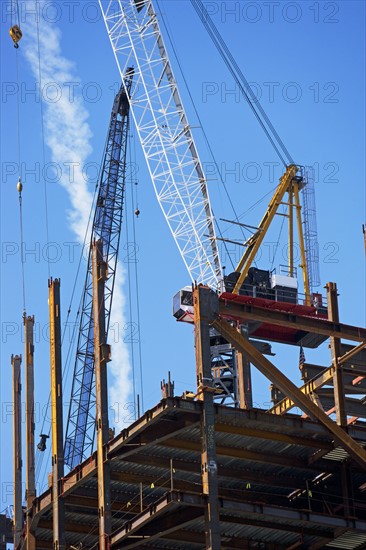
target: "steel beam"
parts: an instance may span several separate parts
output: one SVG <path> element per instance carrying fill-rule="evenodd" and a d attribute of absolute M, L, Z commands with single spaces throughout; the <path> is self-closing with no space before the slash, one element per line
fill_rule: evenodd
<path fill-rule="evenodd" d="M 336 411 L 336 416 L 337 424 L 343 427 L 347 427 L 347 418 L 344 385 L 343 374 L 341 366 L 339 363 L 338 358 L 341 354 L 341 340 L 331 335 L 330 339 L 332 359 L 332 363 L 334 368 L 333 376 L 334 396 Z M 331 321 L 338 323 L 339 321 L 338 297 L 336 284 L 331 282 L 326 285 L 328 309 L 328 316 Z"/>
<path fill-rule="evenodd" d="M 308 469 L 314 471 L 313 467 L 308 465 L 306 460 L 293 456 L 289 456 L 277 453 L 272 453 L 255 451 L 240 447 L 222 446 L 216 446 L 217 455 L 221 456 L 228 457 L 265 464 L 269 464 L 278 465 L 283 467 L 296 468 L 307 470 Z M 191 440 L 171 438 L 162 443 L 163 446 L 178 449 L 200 452 L 200 443 Z M 332 464 L 329 464 L 329 468 L 332 468 Z M 318 467 L 314 469 L 318 472 Z"/>
<path fill-rule="evenodd" d="M 13 390 L 13 468 L 14 490 L 14 549 L 18 546 L 23 529 L 22 491 L 22 448 L 21 425 L 21 365 L 22 357 L 17 355 L 11 355 Z"/>
<path fill-rule="evenodd" d="M 218 465 L 218 476 L 223 479 L 230 478 L 247 482 L 252 482 L 292 489 L 300 487 L 306 488 L 305 480 L 304 476 L 296 475 L 266 474 L 262 471 L 243 470 L 238 468 L 228 467 Z M 134 464 L 147 465 L 168 470 L 170 466 L 170 459 L 154 456 L 135 456 L 128 460 Z M 185 460 L 174 459 L 173 464 L 174 470 L 184 472 L 198 473 L 199 469 L 198 461 L 189 460 L 189 462 Z M 312 479 L 313 473 L 309 473 L 309 479 Z"/>
<path fill-rule="evenodd" d="M 65 533 L 65 519 L 64 500 L 62 492 L 62 479 L 64 475 L 63 429 L 62 402 L 62 369 L 61 346 L 61 321 L 60 298 L 60 279 L 53 280 L 49 279 L 49 305 L 50 327 L 50 353 L 51 375 L 51 402 L 52 424 L 52 496 L 53 518 L 53 546 L 54 550 L 65 550 L 66 546 Z"/>
<path fill-rule="evenodd" d="M 305 395 L 310 395 L 323 386 L 330 383 L 333 379 L 334 373 L 334 367 L 332 366 L 324 370 L 321 374 L 309 381 L 299 388 L 301 392 Z M 278 415 L 279 414 L 283 414 L 292 408 L 297 405 L 290 397 L 286 397 L 278 402 L 274 406 L 270 408 L 268 412 Z"/>
<path fill-rule="evenodd" d="M 267 309 L 246 303 L 232 301 L 226 296 L 220 299 L 219 308 L 220 316 L 238 321 L 243 324 L 251 320 L 295 329 L 329 337 L 335 337 L 363 343 L 366 339 L 366 329 L 350 325 L 334 322 L 329 320 L 316 317 L 309 317 L 302 315 L 271 309 Z"/>
<path fill-rule="evenodd" d="M 303 233 L 303 222 L 301 216 L 301 207 L 299 195 L 299 188 L 298 184 L 293 185 L 294 197 L 295 201 L 298 235 L 300 251 L 301 262 L 300 266 L 302 270 L 304 289 L 305 297 L 305 301 L 306 305 L 310 305 L 310 298 L 309 277 L 307 261 L 306 256 L 305 245 L 305 241 Z"/>
<path fill-rule="evenodd" d="M 36 496 L 35 479 L 35 434 L 34 411 L 34 339 L 33 335 L 34 327 L 34 316 L 26 316 L 25 313 L 23 318 L 24 328 L 25 355 L 26 379 L 26 503 L 27 507 L 26 518 L 27 531 L 26 542 L 26 550 L 36 550 L 35 538 L 30 529 L 31 520 L 30 515 L 32 508 L 33 501 Z"/>
<path fill-rule="evenodd" d="M 361 342 L 360 344 L 350 349 L 347 349 L 351 346 L 346 346 L 341 344 L 341 351 L 347 350 L 342 356 L 338 358 L 338 362 L 339 364 L 343 364 L 349 361 L 351 358 L 360 353 L 364 350 L 366 346 L 366 342 Z M 357 360 L 356 358 L 356 362 L 357 364 Z"/>
<path fill-rule="evenodd" d="M 247 354 L 250 360 L 258 369 L 263 374 L 285 394 L 290 397 L 301 410 L 324 425 L 333 435 L 335 439 L 363 469 L 366 469 L 366 453 L 365 449 L 349 436 L 341 427 L 336 424 L 320 409 L 292 382 L 251 344 L 225 321 L 217 318 L 212 323 L 215 329 L 219 331 L 221 335 L 237 349 L 243 353 Z"/>
<path fill-rule="evenodd" d="M 107 374 L 107 364 L 110 360 L 110 348 L 106 341 L 105 310 L 105 282 L 108 276 L 107 265 L 103 256 L 103 243 L 101 239 L 93 244 L 92 257 L 93 306 L 94 332 L 94 358 L 96 389 L 96 419 L 97 441 L 97 463 L 98 497 L 99 537 L 99 550 L 108 550 L 110 547 L 111 525 L 110 465 L 107 457 L 108 431 L 109 430 L 108 411 Z"/>
<path fill-rule="evenodd" d="M 331 384 L 334 382 L 335 366 L 333 365 L 328 368 L 323 367 L 311 366 L 322 370 L 317 376 L 312 378 L 301 387 L 300 389 L 304 394 L 309 395 L 316 391 L 326 384 Z M 283 414 L 295 406 L 295 403 L 288 397 L 283 399 L 270 409 L 269 412 L 273 414 Z M 337 359 L 338 370 L 340 370 L 342 365 L 350 360 L 353 356 L 361 351 L 365 347 L 365 343 L 363 342 L 352 349 L 342 356 Z M 344 387 L 343 401 L 344 401 L 345 388 Z M 344 379 L 342 382 L 344 386 Z M 348 375 L 349 371 L 347 371 Z"/>
<path fill-rule="evenodd" d="M 238 391 L 239 407 L 242 409 L 251 409 L 253 406 L 251 371 L 250 362 L 246 356 L 241 353 L 237 351 L 236 353 L 237 371 L 238 387 Z M 246 328 L 243 326 L 239 326 L 238 331 L 246 337 L 248 337 L 247 334 Z M 246 332 L 244 335 L 243 332 L 244 331 Z"/>
<path fill-rule="evenodd" d="M 203 492 L 207 497 L 207 504 L 205 508 L 206 532 L 206 550 L 220 550 L 221 546 L 218 492 L 217 463 L 215 437 L 215 423 L 214 386 L 212 374 L 210 343 L 210 323 L 218 309 L 217 296 L 208 287 L 199 286 L 194 289 L 193 297 L 194 306 L 195 340 L 197 387 L 197 393 L 204 404 L 201 419 L 201 435 L 202 439 L 201 458 Z"/>

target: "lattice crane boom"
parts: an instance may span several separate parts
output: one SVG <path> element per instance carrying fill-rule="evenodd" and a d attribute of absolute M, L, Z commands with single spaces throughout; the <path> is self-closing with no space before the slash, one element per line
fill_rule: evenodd
<path fill-rule="evenodd" d="M 114 101 L 112 109 L 97 198 L 91 235 L 91 243 L 99 239 L 103 240 L 105 260 L 108 266 L 108 277 L 106 283 L 105 301 L 106 321 L 106 332 L 108 333 L 116 271 L 122 219 L 127 162 L 127 143 L 129 124 L 129 107 L 128 96 L 131 92 L 133 73 L 133 69 L 126 68 L 125 85 L 121 87 Z M 91 254 L 92 246 L 90 246 L 85 284 L 83 292 L 79 331 L 65 443 L 65 462 L 71 469 L 92 453 L 95 431 L 95 401 L 94 354 L 94 326 L 92 306 L 92 261 Z"/>
<path fill-rule="evenodd" d="M 223 276 L 215 234 L 214 220 L 210 205 L 206 179 L 199 157 L 160 30 L 152 0 L 99 0 L 105 23 L 123 83 L 126 87 L 126 67 L 134 66 L 134 91 L 130 99 L 131 112 L 136 126 L 158 201 L 192 280 L 217 288 L 221 287 Z"/>

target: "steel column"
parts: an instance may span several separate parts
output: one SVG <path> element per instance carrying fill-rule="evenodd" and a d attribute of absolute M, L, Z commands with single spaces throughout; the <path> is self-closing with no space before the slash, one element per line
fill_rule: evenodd
<path fill-rule="evenodd" d="M 355 441 L 339 426 L 334 422 L 319 408 L 292 382 L 278 369 L 251 344 L 244 338 L 227 322 L 219 319 L 215 319 L 212 324 L 236 349 L 246 354 L 250 360 L 258 369 L 263 374 L 285 394 L 292 399 L 298 407 L 311 417 L 321 422 L 333 435 L 336 440 L 362 468 L 366 469 L 366 450 Z"/>
<path fill-rule="evenodd" d="M 289 218 L 288 219 L 288 256 L 289 276 L 292 277 L 294 276 L 294 250 L 293 246 L 294 242 L 293 219 L 293 194 L 294 196 L 293 184 L 289 186 L 288 193 L 289 199 L 288 214 Z"/>
<path fill-rule="evenodd" d="M 334 397 L 336 409 L 336 416 L 337 422 L 340 426 L 345 427 L 347 426 L 347 420 L 343 374 L 342 368 L 339 363 L 339 358 L 341 354 L 341 343 L 340 339 L 332 336 L 330 337 L 332 361 L 334 368 L 333 380 L 334 390 Z M 328 318 L 335 323 L 339 323 L 339 313 L 337 288 L 336 284 L 331 282 L 326 285 L 328 309 Z"/>
<path fill-rule="evenodd" d="M 32 508 L 33 501 L 36 496 L 35 479 L 35 434 L 34 411 L 34 339 L 33 335 L 34 329 L 34 316 L 26 316 L 25 313 L 23 319 L 24 327 L 25 355 L 26 397 L 26 504 L 27 508 L 26 519 L 27 530 L 26 545 L 26 550 L 35 550 L 35 539 L 33 535 L 30 531 L 30 512 Z"/>
<path fill-rule="evenodd" d="M 22 493 L 22 453 L 21 430 L 21 356 L 13 356 L 12 354 L 11 359 L 13 378 L 13 468 L 14 490 L 14 549 L 18 546 L 23 529 Z"/>
<path fill-rule="evenodd" d="M 240 352 L 241 351 L 236 351 L 237 370 L 238 384 L 238 393 L 239 407 L 242 409 L 249 409 L 253 407 L 252 389 L 251 374 L 251 369 L 250 362 L 247 357 Z M 238 330 L 244 337 L 248 337 L 243 334 L 243 329 L 245 330 L 243 326 L 239 326 Z"/>
<path fill-rule="evenodd" d="M 108 276 L 107 269 L 107 264 L 103 259 L 103 243 L 101 239 L 93 244 L 92 257 L 93 306 L 94 332 L 94 357 L 96 388 L 96 414 L 97 450 L 98 496 L 99 538 L 99 550 L 108 550 L 110 546 L 111 524 L 110 470 L 107 456 L 108 430 L 109 429 L 108 412 L 107 373 L 106 366 L 110 359 L 110 347 L 106 342 L 105 311 L 105 302 L 104 298 L 105 282 Z"/>
<path fill-rule="evenodd" d="M 298 184 L 293 186 L 295 202 L 298 234 L 299 244 L 300 248 L 301 262 L 300 266 L 302 270 L 305 298 L 306 304 L 309 305 L 311 304 L 310 296 L 309 279 L 308 269 L 306 257 L 305 244 L 302 225 L 301 208 Z"/>
<path fill-rule="evenodd" d="M 206 529 L 206 550 L 220 550 L 221 546 L 219 509 L 218 494 L 217 464 L 215 434 L 215 408 L 213 399 L 214 391 L 211 364 L 210 339 L 209 330 L 214 317 L 218 312 L 218 299 L 216 294 L 206 287 L 199 286 L 195 288 L 194 293 L 195 346 L 197 382 L 197 392 L 204 405 L 201 420 L 201 435 L 202 439 L 201 456 L 202 478 L 203 492 L 207 497 L 207 505 L 205 509 Z"/>
<path fill-rule="evenodd" d="M 62 492 L 62 479 L 64 474 L 63 431 L 62 400 L 62 371 L 61 348 L 61 323 L 60 300 L 60 279 L 53 280 L 49 279 L 49 304 L 50 326 L 50 352 L 51 374 L 51 400 L 52 422 L 52 494 L 53 516 L 53 546 L 54 550 L 63 550 L 66 548 L 65 532 L 65 519 L 64 502 Z"/>

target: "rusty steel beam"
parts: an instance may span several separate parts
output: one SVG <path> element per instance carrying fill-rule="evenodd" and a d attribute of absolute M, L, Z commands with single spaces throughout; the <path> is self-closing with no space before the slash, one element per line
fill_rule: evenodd
<path fill-rule="evenodd" d="M 328 368 L 324 368 L 322 372 L 319 375 L 305 383 L 300 389 L 304 394 L 309 395 L 328 383 L 334 383 L 335 366 L 333 365 Z M 283 414 L 295 406 L 295 403 L 288 397 L 283 399 L 270 409 L 269 412 L 273 414 Z M 365 347 L 365 343 L 363 342 L 346 353 L 342 356 L 338 357 L 337 361 L 338 369 L 351 358 Z"/>
<path fill-rule="evenodd" d="M 339 364 L 343 364 L 349 361 L 355 355 L 361 352 L 365 349 L 366 345 L 366 342 L 361 342 L 360 344 L 350 349 L 343 355 L 339 357 L 338 358 L 338 362 Z M 341 350 L 345 347 L 341 345 Z"/>
<path fill-rule="evenodd" d="M 154 486 L 153 491 L 157 492 L 160 488 L 160 494 L 165 493 L 167 489 L 171 488 L 170 478 L 166 477 L 165 479 L 160 479 L 150 475 L 139 475 L 135 473 L 131 474 L 128 472 L 116 472 L 112 473 L 112 480 L 128 484 L 135 483 L 137 487 L 140 483 L 144 486 L 149 488 L 153 482 Z M 249 476 L 243 477 L 243 482 L 240 486 L 228 488 L 220 486 L 218 490 L 218 499 L 223 498 L 233 499 L 242 497 L 244 493 L 249 493 L 244 496 L 249 501 L 257 501 L 260 494 L 260 500 L 264 502 L 271 502 L 273 495 L 269 495 L 265 492 L 261 491 L 248 491 L 245 486 L 250 480 L 250 473 Z M 185 491 L 194 494 L 202 494 L 202 485 L 199 481 L 195 482 L 184 479 L 175 479 L 173 482 L 173 487 L 175 491 Z M 286 495 L 276 494 L 276 504 L 286 506 L 288 502 Z M 258 474 L 256 480 L 259 485 L 263 485 L 264 482 Z M 145 509 L 151 504 L 148 502 L 144 506 Z M 155 494 L 155 501 L 158 497 L 158 494 Z M 304 484 L 302 481 L 301 485 L 303 488 Z M 198 470 L 197 474 L 201 474 Z"/>
<path fill-rule="evenodd" d="M 244 355 L 237 351 L 236 354 L 237 367 L 238 385 L 238 389 L 239 407 L 242 409 L 249 409 L 253 408 L 252 382 L 251 377 L 251 370 L 250 361 Z M 245 327 L 237 327 L 239 332 Z M 245 337 L 248 337 L 246 331 Z"/>
<path fill-rule="evenodd" d="M 26 381 L 26 501 L 27 505 L 26 520 L 26 550 L 36 550 L 36 542 L 30 528 L 31 520 L 30 515 L 34 498 L 36 497 L 35 474 L 35 432 L 34 409 L 34 320 L 34 316 L 28 316 L 24 313 L 23 321 L 24 325 L 25 359 Z"/>
<path fill-rule="evenodd" d="M 294 468 L 315 470 L 312 467 L 308 466 L 307 461 L 297 457 L 292 456 L 288 456 L 281 454 L 261 452 L 249 450 L 241 447 L 217 446 L 216 448 L 218 456 L 223 456 L 241 459 L 266 464 L 273 464 L 281 466 L 286 466 Z M 192 440 L 171 438 L 162 443 L 163 446 L 173 448 L 190 450 L 198 453 L 200 450 L 200 443 Z"/>
<path fill-rule="evenodd" d="M 221 546 L 220 525 L 218 494 L 217 462 L 215 438 L 215 425 L 214 384 L 212 374 L 210 339 L 210 322 L 217 306 L 217 297 L 208 287 L 199 286 L 194 289 L 193 296 L 194 310 L 196 367 L 197 383 L 197 393 L 203 404 L 203 409 L 201 417 L 201 446 L 202 486 L 203 492 L 207 497 L 207 505 L 205 509 L 206 537 L 206 550 L 220 550 Z"/>
<path fill-rule="evenodd" d="M 366 453 L 365 449 L 349 436 L 341 427 L 336 424 L 320 409 L 292 382 L 251 344 L 244 338 L 227 322 L 217 318 L 212 323 L 215 329 L 219 331 L 222 336 L 237 349 L 243 353 L 247 354 L 250 360 L 258 369 L 263 374 L 285 394 L 291 398 L 300 409 L 311 417 L 322 423 L 333 435 L 335 439 L 363 469 L 366 469 Z"/>
<path fill-rule="evenodd" d="M 135 548 L 140 548 L 143 543 L 144 539 L 150 543 L 158 540 L 162 538 L 168 538 L 177 531 L 188 527 L 195 520 L 199 518 L 203 515 L 203 510 L 191 507 L 187 507 L 181 510 L 172 511 L 169 515 L 166 515 L 162 518 L 155 518 L 150 523 L 146 522 L 146 525 L 141 527 L 137 531 L 126 532 L 125 537 L 120 539 L 118 546 L 118 548 L 129 550 Z"/>
<path fill-rule="evenodd" d="M 343 427 L 347 427 L 347 419 L 343 373 L 341 366 L 339 363 L 338 358 L 341 354 L 341 343 L 340 339 L 332 336 L 330 338 L 332 361 L 334 369 L 333 378 L 334 396 L 336 411 L 336 416 L 337 424 Z M 335 283 L 328 283 L 326 286 L 327 294 L 328 312 L 328 316 L 331 321 L 338 323 L 339 321 L 339 315 L 338 300 L 337 287 Z"/>
<path fill-rule="evenodd" d="M 49 279 L 49 308 L 50 330 L 50 355 L 51 377 L 51 401 L 52 423 L 52 497 L 53 519 L 53 546 L 55 550 L 65 550 L 66 546 L 65 531 L 64 524 L 65 520 L 64 501 L 62 493 L 62 480 L 64 473 L 63 432 L 62 378 L 61 339 L 61 315 L 60 292 L 60 279 L 53 280 Z"/>
<path fill-rule="evenodd" d="M 249 428 L 246 426 L 237 426 L 215 422 L 215 428 L 217 432 L 222 432 L 246 436 L 273 441 L 280 441 L 289 444 L 309 447 L 326 449 L 329 451 L 334 448 L 332 442 L 317 439 L 301 437 L 302 436 L 293 435 L 267 430 L 253 428 Z"/>
<path fill-rule="evenodd" d="M 333 381 L 334 370 L 334 366 L 331 366 L 315 378 L 309 381 L 298 389 L 305 395 L 310 395 L 324 385 Z M 288 411 L 292 408 L 296 406 L 296 404 L 290 397 L 286 397 L 280 401 L 270 408 L 268 412 L 278 415 L 283 414 Z"/>
<path fill-rule="evenodd" d="M 316 317 L 309 317 L 302 315 L 270 309 L 263 308 L 250 304 L 246 304 L 228 300 L 226 294 L 225 298 L 220 299 L 219 304 L 219 312 L 221 317 L 232 319 L 244 323 L 251 320 L 295 329 L 325 336 L 341 338 L 358 342 L 364 342 L 366 339 L 366 329 L 350 325 L 339 323 Z"/>
<path fill-rule="evenodd" d="M 108 431 L 109 430 L 108 409 L 107 364 L 110 360 L 110 347 L 106 341 L 105 310 L 105 282 L 108 276 L 107 269 L 107 262 L 104 261 L 102 239 L 93 244 L 92 257 L 93 308 L 94 332 L 94 354 L 96 397 L 96 420 L 97 442 L 97 471 L 98 495 L 99 541 L 99 550 L 108 550 L 110 546 L 111 524 L 110 462 L 107 457 Z"/>
<path fill-rule="evenodd" d="M 22 424 L 21 411 L 21 364 L 22 360 L 21 356 L 15 355 L 11 355 L 12 373 L 13 410 L 13 473 L 14 505 L 13 536 L 14 548 L 18 547 L 23 530 L 22 490 L 22 437 L 21 428 Z"/>
<path fill-rule="evenodd" d="M 260 484 L 272 485 L 277 487 L 290 488 L 306 487 L 304 476 L 294 475 L 271 474 L 267 474 L 262 471 L 244 470 L 231 467 L 227 467 L 218 465 L 218 476 L 221 478 L 231 478 L 247 482 L 254 482 Z M 157 468 L 163 468 L 169 470 L 170 466 L 170 458 L 166 458 L 151 456 L 133 456 L 128 461 L 136 464 L 154 466 Z M 175 471 L 189 472 L 196 473 L 200 472 L 200 464 L 197 460 L 193 462 L 193 456 L 190 461 L 175 459 L 173 461 L 173 467 Z M 309 479 L 314 475 L 311 472 Z M 175 484 L 174 479 L 172 484 Z"/>

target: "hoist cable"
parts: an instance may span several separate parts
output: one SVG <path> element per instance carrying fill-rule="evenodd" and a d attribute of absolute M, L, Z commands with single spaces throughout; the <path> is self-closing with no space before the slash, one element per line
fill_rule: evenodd
<path fill-rule="evenodd" d="M 22 174 L 20 173 L 22 172 L 21 167 L 21 151 L 20 128 L 20 101 L 19 96 L 20 92 L 19 83 L 19 67 L 18 52 L 18 48 L 16 51 L 16 68 L 17 90 L 17 96 L 16 100 L 17 110 L 17 141 L 18 163 L 18 170 L 19 178 L 21 179 Z"/>
<path fill-rule="evenodd" d="M 144 403 L 143 380 L 142 351 L 141 338 L 141 328 L 140 311 L 139 288 L 138 263 L 136 259 L 135 266 L 135 279 L 136 301 L 137 316 L 138 332 L 138 343 L 139 365 L 140 382 L 141 402 L 141 406 L 143 412 L 144 410 Z M 129 134 L 129 147 L 130 167 L 131 183 L 130 181 L 131 188 L 132 206 L 132 210 L 134 209 L 133 178 L 133 167 L 136 163 L 134 157 L 134 162 L 133 164 L 132 159 L 131 134 Z M 136 253 L 137 252 L 136 247 L 137 247 L 136 240 L 136 231 L 135 216 L 133 216 L 133 241 Z M 136 191 L 135 195 L 137 201 L 137 184 L 136 187 Z M 134 151 L 135 154 L 135 148 Z"/>
<path fill-rule="evenodd" d="M 286 166 L 293 163 L 292 158 L 284 144 L 254 93 L 240 68 L 234 58 L 224 40 L 209 15 L 201 0 L 191 0 L 192 5 L 198 15 L 222 58 L 248 103 L 259 123 L 283 164 Z"/>
<path fill-rule="evenodd" d="M 38 77 L 39 83 L 40 103 L 41 125 L 42 147 L 43 173 L 44 193 L 45 215 L 46 234 L 46 238 L 47 246 L 49 245 L 49 226 L 48 205 L 47 188 L 45 174 L 45 168 L 46 164 L 45 159 L 46 158 L 45 151 L 44 117 L 43 109 L 42 86 L 41 59 L 40 50 L 40 40 L 39 23 L 37 15 L 36 17 L 37 38 L 38 54 Z M 51 275 L 50 264 L 50 259 L 47 253 L 47 260 L 48 278 L 50 279 Z"/>
<path fill-rule="evenodd" d="M 170 33 L 162 11 L 159 5 L 159 0 L 156 0 L 162 22 L 167 36 L 176 60 L 192 105 L 196 116 L 204 137 L 207 147 L 212 158 L 220 180 L 236 220 L 238 219 L 235 207 L 231 198 L 213 151 L 203 124 L 187 81 L 180 61 Z M 227 255 L 232 265 L 233 269 L 235 269 L 234 264 L 231 258 L 226 242 L 222 241 Z M 220 236 L 222 239 L 222 231 L 215 217 L 214 218 L 215 225 Z M 243 227 L 240 227 L 244 240 L 248 239 L 247 238 Z M 212 211 L 213 217 L 215 213 Z"/>
<path fill-rule="evenodd" d="M 213 40 L 215 45 L 249 104 L 260 123 L 267 136 L 271 142 L 282 161 L 286 165 L 285 161 L 274 142 L 263 122 L 264 120 L 284 154 L 287 158 L 288 162 L 293 163 L 291 156 L 270 120 L 253 91 L 250 85 L 229 49 L 227 45 L 208 13 L 201 0 L 190 0 L 202 21 L 207 31 Z M 262 120 L 256 110 L 255 103 L 262 117 Z M 200 8 L 201 12 L 198 11 Z"/>
<path fill-rule="evenodd" d="M 20 243 L 21 267 L 22 285 L 23 307 L 23 311 L 25 314 L 26 310 L 26 303 L 25 280 L 25 271 L 23 251 L 23 218 L 22 199 L 22 195 L 20 191 L 19 193 L 19 204 L 20 226 Z"/>
<path fill-rule="evenodd" d="M 132 322 L 132 294 L 131 279 L 131 275 L 130 262 L 127 254 L 127 274 L 128 287 L 129 309 L 129 326 L 132 330 L 133 325 Z M 135 418 L 136 420 L 136 390 L 135 367 L 135 361 L 133 340 L 131 335 L 131 351 L 132 373 L 133 397 Z M 127 253 L 129 249 L 129 239 L 128 220 L 128 216 L 127 199 L 126 202 L 126 212 L 125 216 L 126 222 L 126 233 Z"/>
<path fill-rule="evenodd" d="M 19 210 L 20 232 L 20 248 L 21 268 L 22 286 L 23 308 L 23 312 L 27 311 L 26 310 L 26 303 L 25 280 L 25 270 L 23 250 L 24 246 L 23 235 L 23 216 L 22 193 L 21 170 L 21 142 L 20 119 L 20 102 L 19 93 L 20 95 L 19 86 L 19 67 L 18 50 L 16 50 L 16 66 L 17 88 L 17 96 L 16 100 L 17 108 L 17 140 L 18 160 L 19 180 L 18 184 L 19 200 Z"/>
<path fill-rule="evenodd" d="M 20 26 L 20 15 L 19 4 L 18 0 L 15 0 L 16 7 L 17 13 L 18 22 L 18 26 Z"/>

